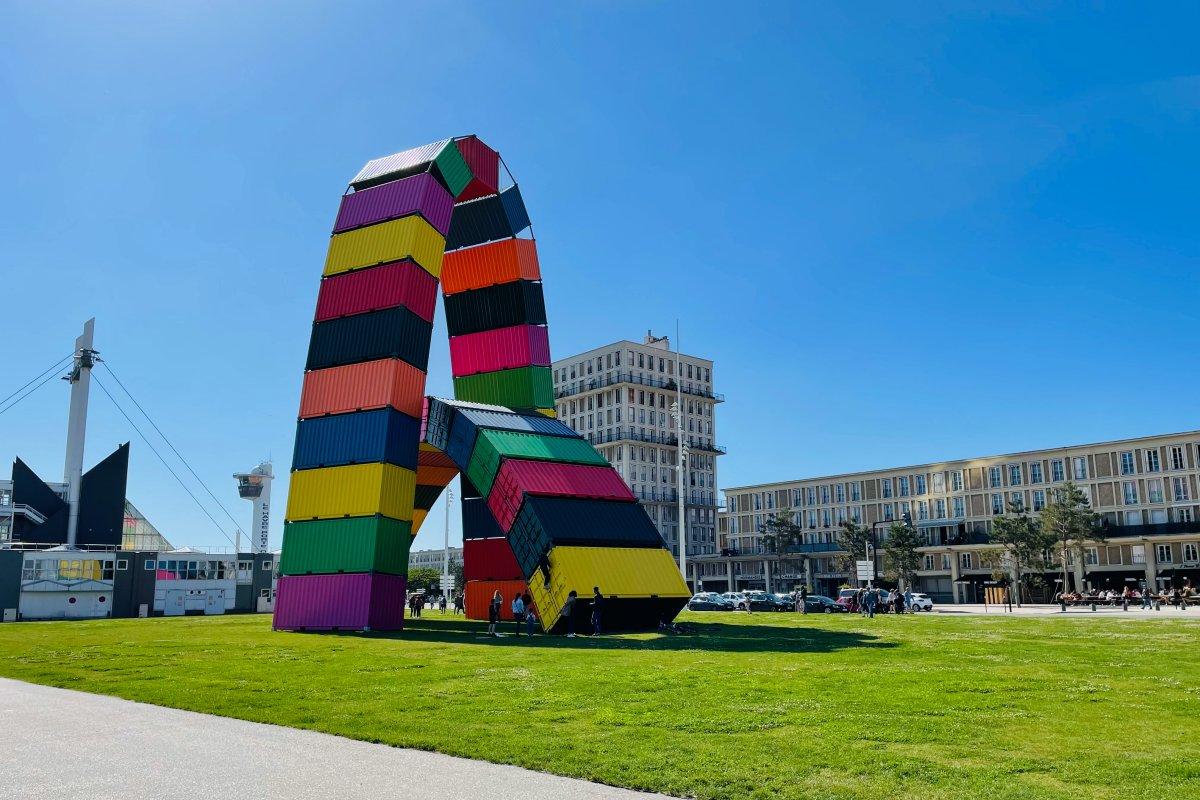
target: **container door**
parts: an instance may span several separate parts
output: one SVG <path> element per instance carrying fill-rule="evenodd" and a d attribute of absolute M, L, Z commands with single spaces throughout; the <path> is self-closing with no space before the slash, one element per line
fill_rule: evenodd
<path fill-rule="evenodd" d="M 185 592 L 182 590 L 168 590 L 165 596 L 164 607 L 163 611 L 165 616 L 176 616 L 183 615 L 185 611 Z"/>

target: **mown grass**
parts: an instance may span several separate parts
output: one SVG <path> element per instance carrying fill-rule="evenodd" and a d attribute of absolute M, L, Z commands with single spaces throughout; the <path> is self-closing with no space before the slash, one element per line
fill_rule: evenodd
<path fill-rule="evenodd" d="M 690 636 L 629 635 L 600 638 L 484 639 L 480 625 L 434 613 L 397 635 L 316 635 L 273 633 L 267 616 L 0 624 L 0 675 L 164 705 L 523 766 L 623 786 L 702 798 L 1085 798 L 1177 798 L 1198 795 L 1200 773 L 1200 623 L 1185 619 L 923 616 L 867 620 L 848 615 L 684 614 L 698 631 Z"/>

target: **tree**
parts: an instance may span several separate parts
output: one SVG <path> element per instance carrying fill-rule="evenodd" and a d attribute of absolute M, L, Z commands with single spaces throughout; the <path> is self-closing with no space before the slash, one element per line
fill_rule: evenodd
<path fill-rule="evenodd" d="M 789 509 L 775 512 L 767 517 L 761 529 L 761 540 L 765 552 L 772 553 L 784 552 L 790 546 L 797 546 L 802 541 L 802 528 L 793 521 L 793 511 Z"/>
<path fill-rule="evenodd" d="M 1054 546 L 1056 540 L 1045 531 L 1039 521 L 1031 518 L 1021 503 L 1010 503 L 1006 514 L 999 516 L 994 520 L 990 541 L 1001 546 L 1000 559 L 990 559 L 994 578 L 1008 577 L 1004 573 L 1010 569 L 1015 576 L 1017 606 L 1021 604 L 1022 577 L 1026 573 L 1044 573 L 1048 565 L 1046 555 Z"/>
<path fill-rule="evenodd" d="M 450 572 L 454 580 L 454 585 L 457 590 L 462 590 L 465 588 L 464 569 L 464 563 L 461 561 L 451 560 Z"/>
<path fill-rule="evenodd" d="M 1098 529 L 1098 515 L 1091 510 L 1087 497 L 1080 488 L 1068 481 L 1064 486 L 1053 491 L 1053 499 L 1041 513 L 1039 521 L 1041 530 L 1054 545 L 1062 560 L 1063 578 L 1062 592 L 1066 592 L 1068 588 L 1067 566 L 1069 552 L 1082 561 L 1084 543 L 1088 541 L 1101 542 L 1106 539 Z"/>
<path fill-rule="evenodd" d="M 894 575 L 904 586 L 911 586 L 915 581 L 921 558 L 918 548 L 924 544 L 915 528 L 902 522 L 894 522 L 889 528 L 888 538 L 885 544 L 885 567 L 890 575 Z"/>
<path fill-rule="evenodd" d="M 424 592 L 435 588 L 439 585 L 440 571 L 431 567 L 419 567 L 410 569 L 407 580 L 407 587 L 410 592 Z"/>
<path fill-rule="evenodd" d="M 840 523 L 838 535 L 838 541 L 846 552 L 835 556 L 834 561 L 839 571 L 855 574 L 855 561 L 865 560 L 867 556 L 866 552 L 867 544 L 872 542 L 871 530 L 850 520 L 846 520 Z"/>

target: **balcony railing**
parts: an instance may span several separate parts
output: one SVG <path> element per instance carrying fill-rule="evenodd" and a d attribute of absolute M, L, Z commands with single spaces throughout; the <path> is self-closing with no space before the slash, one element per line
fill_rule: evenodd
<path fill-rule="evenodd" d="M 628 428 L 620 427 L 600 433 L 592 433 L 584 434 L 591 444 L 604 444 L 625 441 L 635 441 L 672 446 L 678 446 L 678 436 L 674 434 L 657 433 L 652 431 L 644 434 L 632 427 Z M 723 454 L 727 452 L 726 448 L 714 444 L 708 439 L 701 439 L 689 437 L 687 443 L 687 447 L 694 451 L 702 451 Z"/>
<path fill-rule="evenodd" d="M 1200 521 L 1186 522 L 1154 523 L 1139 525 L 1106 525 L 1101 527 L 1102 534 L 1108 538 L 1129 537 L 1136 537 L 1143 536 L 1148 537 L 1168 535 L 1200 533 Z"/>
<path fill-rule="evenodd" d="M 571 384 L 574 388 L 565 387 L 555 391 L 555 398 L 557 399 L 574 395 L 587 391 L 625 383 L 664 389 L 670 391 L 677 391 L 677 381 L 651 378 L 627 372 L 619 372 L 580 380 Z M 723 394 L 713 392 L 695 384 L 689 384 L 685 382 L 681 393 L 705 398 L 724 403 L 725 398 Z"/>

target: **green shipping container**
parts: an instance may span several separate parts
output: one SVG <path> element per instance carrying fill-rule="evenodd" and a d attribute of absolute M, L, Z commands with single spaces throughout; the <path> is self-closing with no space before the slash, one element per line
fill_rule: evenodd
<path fill-rule="evenodd" d="M 482 429 L 478 433 L 467 472 L 468 478 L 484 498 L 488 495 L 502 458 L 513 458 L 608 466 L 608 462 L 585 439 L 547 436 L 517 431 Z"/>
<path fill-rule="evenodd" d="M 288 575 L 375 572 L 405 576 L 408 570 L 409 551 L 412 541 L 411 522 L 378 516 L 294 522 L 285 522 L 283 546 L 280 564 L 281 574 Z"/>
<path fill-rule="evenodd" d="M 454 378 L 454 391 L 456 399 L 467 401 L 485 403 L 520 409 L 541 409 L 554 407 L 551 368 L 531 366 Z"/>
<path fill-rule="evenodd" d="M 457 197 L 473 178 L 472 172 L 453 141 L 448 141 L 446 145 L 435 158 L 433 162 L 436 166 L 452 195 Z"/>

